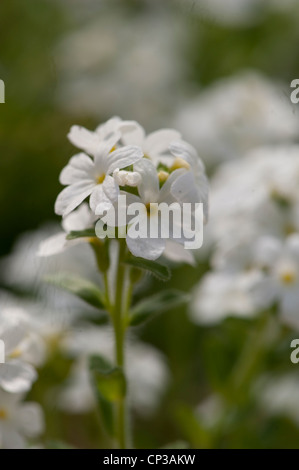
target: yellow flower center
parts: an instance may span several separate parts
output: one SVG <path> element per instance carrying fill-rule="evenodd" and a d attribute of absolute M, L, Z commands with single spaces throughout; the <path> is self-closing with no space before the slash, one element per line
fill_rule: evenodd
<path fill-rule="evenodd" d="M 21 356 L 22 352 L 19 348 L 17 348 L 13 350 L 10 354 L 10 358 L 17 358 Z"/>
<path fill-rule="evenodd" d="M 184 168 L 188 170 L 190 169 L 190 167 L 189 163 L 185 160 L 179 157 L 176 157 L 170 169 L 170 171 L 174 171 L 178 169 Z"/>
<path fill-rule="evenodd" d="M 96 180 L 97 184 L 102 184 L 106 176 L 104 172 L 103 174 L 99 175 Z"/>
<path fill-rule="evenodd" d="M 280 278 L 283 283 L 289 285 L 294 283 L 296 279 L 296 274 L 294 271 L 290 270 L 289 271 L 285 271 L 281 273 Z"/>
<path fill-rule="evenodd" d="M 169 177 L 169 173 L 165 171 L 162 170 L 158 172 L 158 178 L 160 183 L 164 183 L 168 178 Z"/>
<path fill-rule="evenodd" d="M 5 409 L 1 408 L 0 409 L 0 421 L 1 419 L 4 420 L 7 418 L 7 413 Z"/>
<path fill-rule="evenodd" d="M 150 205 L 153 203 L 147 203 L 145 206 L 147 211 L 147 215 L 150 216 L 152 216 L 157 213 L 158 210 L 156 205 Z"/>

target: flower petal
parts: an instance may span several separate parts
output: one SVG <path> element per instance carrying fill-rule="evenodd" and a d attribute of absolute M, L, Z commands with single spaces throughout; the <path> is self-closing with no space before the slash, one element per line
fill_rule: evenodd
<path fill-rule="evenodd" d="M 106 210 L 109 210 L 112 205 L 112 203 L 108 197 L 106 195 L 103 188 L 103 184 L 98 184 L 93 190 L 90 199 L 90 206 L 91 208 L 96 214 L 101 216 Z"/>
<path fill-rule="evenodd" d="M 89 130 L 81 126 L 76 125 L 72 126 L 68 135 L 68 138 L 72 144 L 81 149 L 92 155 L 93 155 L 97 152 L 99 147 L 101 143 L 101 137 L 95 132 Z"/>
<path fill-rule="evenodd" d="M 124 131 L 122 137 L 122 142 L 126 145 L 136 145 L 142 147 L 144 142 L 145 136 L 146 135 L 144 130 L 142 126 L 140 126 L 136 121 L 135 123 L 135 127 L 134 129 L 129 131 L 130 130 L 124 129 Z"/>
<path fill-rule="evenodd" d="M 66 239 L 66 234 L 65 232 L 61 232 L 59 233 L 54 235 L 41 242 L 38 249 L 37 256 L 44 257 L 50 256 L 64 251 L 67 240 Z"/>
<path fill-rule="evenodd" d="M 92 180 L 94 176 L 94 164 L 90 157 L 83 153 L 81 153 L 72 157 L 66 167 L 61 171 L 60 175 L 59 180 L 62 185 L 69 185 L 83 180 L 90 179 Z"/>
<path fill-rule="evenodd" d="M 172 261 L 177 262 L 186 263 L 195 266 L 196 264 L 194 256 L 191 250 L 186 249 L 180 244 L 172 240 L 167 240 L 165 249 L 163 253 L 163 256 Z"/>
<path fill-rule="evenodd" d="M 143 203 L 146 204 L 152 202 L 157 202 L 159 194 L 159 182 L 156 169 L 152 162 L 150 160 L 143 158 L 134 165 L 134 171 L 140 173 L 142 178 L 141 182 L 138 186 L 138 190 Z"/>
<path fill-rule="evenodd" d="M 108 157 L 108 165 L 107 174 L 112 174 L 114 170 L 118 168 L 121 169 L 136 163 L 143 157 L 143 153 L 140 147 L 136 146 L 125 146 L 110 153 Z"/>
<path fill-rule="evenodd" d="M 64 188 L 58 196 L 55 203 L 55 213 L 59 215 L 66 216 L 80 204 L 84 199 L 90 195 L 95 185 L 95 183 L 89 180 L 83 180 Z"/>
<path fill-rule="evenodd" d="M 6 391 L 12 393 L 19 393 L 26 392 L 30 389 L 32 384 L 37 378 L 37 374 L 35 370 L 31 365 L 16 360 L 12 360 L 0 365 L 0 386 Z"/>
<path fill-rule="evenodd" d="M 84 230 L 91 227 L 94 223 L 96 219 L 94 215 L 90 209 L 88 203 L 84 203 L 75 210 L 63 219 L 62 224 L 63 229 L 67 232 Z"/>
<path fill-rule="evenodd" d="M 171 142 L 180 139 L 181 136 L 179 132 L 173 129 L 163 129 L 150 133 L 146 138 L 144 144 L 144 150 L 145 154 L 149 156 L 154 162 L 154 163 L 158 163 L 160 154 L 166 153 L 168 149 Z"/>
<path fill-rule="evenodd" d="M 126 239 L 127 245 L 130 251 L 133 255 L 137 257 L 141 257 L 150 260 L 155 260 L 159 258 L 162 254 L 165 248 L 166 243 L 164 239 L 158 238 L 154 239 L 148 238 L 134 238 L 136 239 L 130 237 L 130 229 L 129 227 Z"/>

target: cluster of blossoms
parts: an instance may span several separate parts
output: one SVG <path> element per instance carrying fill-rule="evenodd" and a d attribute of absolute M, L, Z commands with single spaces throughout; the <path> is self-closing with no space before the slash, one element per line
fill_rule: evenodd
<path fill-rule="evenodd" d="M 194 145 L 205 162 L 209 167 L 234 158 L 238 159 L 254 148 L 261 146 L 295 142 L 298 136 L 299 118 L 297 108 L 291 104 L 289 97 L 289 87 L 282 84 L 273 82 L 261 74 L 254 71 L 242 71 L 236 75 L 218 80 L 198 94 L 194 95 L 190 101 L 179 107 L 173 122 L 174 126 L 181 131 L 187 140 Z"/>
<path fill-rule="evenodd" d="M 63 216 L 63 233 L 58 233 L 40 246 L 40 255 L 45 256 L 60 252 L 69 246 L 84 241 L 93 242 L 90 236 L 67 241 L 67 233 L 93 228 L 100 218 L 112 208 L 118 206 L 118 196 L 126 196 L 126 205 L 140 201 L 147 209 L 147 216 L 149 220 L 152 214 L 150 207 L 152 203 L 178 204 L 182 208 L 185 203 L 193 204 L 202 203 L 205 216 L 207 216 L 208 188 L 204 167 L 194 148 L 183 140 L 177 131 L 170 129 L 162 129 L 146 135 L 144 130 L 136 121 L 125 121 L 115 117 L 102 124 L 93 132 L 78 126 L 73 126 L 68 136 L 70 141 L 83 151 L 73 156 L 68 164 L 61 172 L 60 182 L 66 186 L 58 196 L 55 205 L 56 213 Z M 128 228 L 126 240 L 129 251 L 135 256 L 155 260 L 163 254 L 171 259 L 192 262 L 192 255 L 182 247 L 187 238 L 183 234 L 181 238 L 174 238 L 172 230 L 166 240 L 160 232 L 156 238 L 132 237 Z M 126 222 L 130 228 L 130 217 Z M 88 205 L 84 202 L 89 197 Z"/>
<path fill-rule="evenodd" d="M 97 119 L 117 113 L 131 115 L 145 124 L 160 126 L 180 102 L 185 93 L 181 85 L 186 76 L 186 56 L 181 52 L 188 43 L 188 35 L 184 17 L 174 8 L 168 8 L 167 2 L 149 1 L 140 1 L 145 4 L 133 15 L 125 2 L 118 2 L 118 8 L 111 8 L 110 3 L 91 0 L 83 4 L 72 0 L 70 11 L 78 17 L 77 27 L 66 33 L 54 51 L 55 61 L 59 77 L 57 91 L 57 105 L 77 116 L 82 116 L 82 112 Z M 115 98 L 116 89 L 118 99 Z M 155 35 L 151 34 L 155 29 Z M 128 21 L 123 20 L 127 17 Z"/>
<path fill-rule="evenodd" d="M 43 346 L 37 333 L 31 327 L 30 319 L 27 313 L 21 308 L 14 306 L 5 306 L 1 305 L 0 322 L 0 337 L 3 342 L 4 350 L 2 351 L 4 362 L 0 364 L 0 448 L 10 449 L 19 448 L 26 448 L 28 445 L 28 441 L 39 436 L 43 430 L 43 414 L 39 404 L 32 402 L 24 401 L 26 393 L 30 390 L 33 383 L 37 378 L 37 373 L 35 367 L 38 367 L 43 359 Z"/>
<path fill-rule="evenodd" d="M 209 234 L 214 245 L 212 260 L 212 271 L 207 274 L 196 291 L 193 308 L 193 318 L 198 322 L 212 323 L 229 315 L 250 316 L 276 305 L 282 319 L 293 325 L 298 324 L 299 290 L 299 147 L 295 145 L 258 148 L 241 159 L 223 164 L 216 173 L 211 184 L 212 194 Z"/>

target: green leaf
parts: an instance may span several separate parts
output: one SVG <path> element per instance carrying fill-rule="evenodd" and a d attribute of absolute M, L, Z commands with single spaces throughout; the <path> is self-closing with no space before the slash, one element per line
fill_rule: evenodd
<path fill-rule="evenodd" d="M 148 272 L 153 275 L 160 280 L 166 281 L 170 279 L 171 275 L 170 269 L 166 266 L 155 261 L 153 261 L 142 258 L 130 256 L 130 257 L 126 258 L 124 262 L 128 265 L 134 267 L 139 268 Z"/>
<path fill-rule="evenodd" d="M 91 356 L 90 361 L 90 369 L 94 375 L 96 382 L 98 392 L 107 400 L 111 402 L 117 402 L 124 398 L 126 391 L 126 383 L 124 375 L 122 370 L 118 367 L 114 367 L 104 358 L 100 356 Z"/>
<path fill-rule="evenodd" d="M 72 275 L 67 273 L 62 273 L 60 274 L 46 277 L 45 280 L 49 283 L 67 291 L 77 296 L 89 304 L 97 308 L 101 309 L 105 309 L 104 298 L 102 293 L 96 285 L 91 282 L 81 278 Z"/>
<path fill-rule="evenodd" d="M 91 229 L 87 229 L 79 231 L 71 231 L 66 237 L 67 240 L 72 240 L 77 238 L 88 237 L 88 238 L 92 237 L 96 237 L 95 228 L 89 228 Z"/>
<path fill-rule="evenodd" d="M 107 359 L 98 355 L 90 356 L 89 363 L 89 367 L 91 374 L 93 387 L 96 395 L 98 404 L 104 425 L 106 430 L 110 436 L 115 436 L 114 421 L 114 409 L 113 405 L 124 397 L 126 392 L 126 383 L 124 375 L 121 369 L 111 365 Z"/>
<path fill-rule="evenodd" d="M 159 293 L 147 299 L 140 301 L 137 305 L 132 308 L 131 313 L 129 319 L 129 324 L 133 326 L 137 326 L 144 322 L 157 313 L 161 313 L 177 306 L 188 301 L 189 297 L 185 292 L 182 292 L 175 289 L 170 289 L 168 290 L 159 292 Z"/>

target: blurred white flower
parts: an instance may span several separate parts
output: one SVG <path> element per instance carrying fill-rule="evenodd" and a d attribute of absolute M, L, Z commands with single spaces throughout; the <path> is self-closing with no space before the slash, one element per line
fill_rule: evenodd
<path fill-rule="evenodd" d="M 228 316 L 253 317 L 256 313 L 255 305 L 250 294 L 250 288 L 254 283 L 258 274 L 257 272 L 239 273 L 230 273 L 225 271 L 223 272 L 212 272 L 205 275 L 204 279 L 194 290 L 190 311 L 191 318 L 196 323 L 207 325 L 211 325 L 221 321 Z"/>
<path fill-rule="evenodd" d="M 5 449 L 22 449 L 28 447 L 27 440 L 38 437 L 44 431 L 44 420 L 41 408 L 37 403 L 29 402 L 22 402 L 23 396 L 17 393 L 13 394 L 8 393 L 0 389 L 0 448 Z"/>
<path fill-rule="evenodd" d="M 292 11 L 294 6 L 296 6 L 296 0 L 287 0 L 283 2 L 276 0 L 195 0 L 197 1 L 188 0 L 187 4 L 192 4 L 192 11 L 201 17 L 228 27 L 246 27 L 257 24 L 265 19 L 266 16 L 273 11 L 284 12 L 288 13 Z M 181 3 L 182 3 L 182 0 L 177 0 Z"/>
<path fill-rule="evenodd" d="M 256 385 L 255 389 L 255 393 L 261 409 L 275 416 L 284 415 L 299 425 L 299 396 L 298 392 L 299 382 L 298 374 L 286 373 L 284 375 L 276 376 L 278 377 L 265 376 L 260 379 Z"/>
<path fill-rule="evenodd" d="M 250 152 L 242 159 L 229 162 L 221 165 L 211 181 L 210 220 L 209 226 L 210 236 L 217 244 L 222 246 L 228 239 L 229 245 L 239 240 L 248 239 L 255 240 L 257 236 L 270 234 L 283 238 L 290 233 L 299 229 L 298 217 L 299 199 L 299 146 L 295 145 L 288 146 L 274 146 L 259 148 Z"/>
<path fill-rule="evenodd" d="M 173 122 L 174 127 L 180 130 L 186 139 L 195 146 L 200 156 L 209 166 L 217 162 L 242 156 L 244 152 L 259 146 L 274 143 L 294 142 L 298 138 L 299 124 L 299 115 L 289 98 L 289 85 L 283 87 L 254 72 L 248 71 L 229 78 L 222 79 L 192 98 L 185 106 L 180 105 L 176 116 Z"/>
<path fill-rule="evenodd" d="M 136 11 L 134 15 L 124 8 L 108 8 L 91 17 L 91 21 L 86 22 L 73 32 L 67 34 L 54 53 L 59 79 L 57 98 L 58 105 L 79 116 L 83 113 L 100 118 L 118 113 L 129 116 L 151 126 L 162 126 L 169 114 L 179 102 L 182 88 L 178 86 L 186 74 L 185 59 L 183 53 L 185 43 L 187 44 L 187 29 L 183 16 L 174 10 L 163 6 L 163 2 L 156 2 L 158 9 L 153 9 L 153 0 L 150 1 L 148 9 Z"/>
<path fill-rule="evenodd" d="M 94 395 L 91 387 L 88 369 L 88 357 L 92 354 L 101 354 L 109 360 L 113 360 L 114 353 L 113 338 L 112 331 L 107 327 L 101 328 L 93 326 L 86 326 L 77 330 L 73 330 L 65 337 L 64 344 L 64 352 L 77 360 L 68 380 L 66 381 L 65 388 L 61 391 L 59 401 L 61 408 L 67 411 L 75 413 L 81 413 L 87 411 L 95 406 Z M 125 352 L 129 392 L 129 399 L 132 405 L 137 408 L 140 413 L 145 414 L 154 410 L 167 384 L 169 373 L 163 357 L 154 347 L 137 341 L 130 337 Z"/>
<path fill-rule="evenodd" d="M 28 312 L 34 310 L 40 319 L 47 318 L 54 328 L 56 324 L 67 326 L 75 320 L 83 311 L 93 313 L 93 309 L 74 296 L 64 291 L 57 292 L 57 288 L 45 282 L 45 278 L 58 273 L 73 272 L 80 272 L 80 276 L 99 282 L 96 272 L 96 264 L 92 250 L 87 243 L 82 243 L 75 248 L 46 257 L 37 256 L 38 247 L 46 240 L 53 235 L 54 239 L 44 246 L 44 256 L 46 250 L 53 251 L 65 245 L 65 234 L 60 236 L 60 244 L 54 242 L 60 227 L 55 224 L 48 224 L 38 229 L 21 234 L 14 245 L 11 253 L 0 260 L 0 272 L 3 285 L 16 289 L 31 295 L 34 299 L 22 299 L 23 305 L 28 302 Z M 66 228 L 75 228 L 80 229 L 80 225 L 77 225 L 77 212 L 67 217 Z M 80 208 L 78 217 L 84 224 L 89 218 L 88 211 Z"/>
<path fill-rule="evenodd" d="M 15 393 L 26 392 L 30 389 L 32 384 L 37 378 L 37 374 L 32 365 L 26 362 L 26 359 L 33 359 L 30 339 L 27 335 L 28 329 L 28 318 L 23 310 L 6 308 L 0 311 L 0 339 L 4 342 L 5 350 L 5 363 L 0 365 L 0 387 L 8 392 Z"/>
<path fill-rule="evenodd" d="M 299 324 L 297 319 L 299 306 L 298 287 L 298 258 L 297 250 L 299 231 L 299 147 L 295 145 L 260 148 L 252 151 L 242 159 L 224 163 L 218 169 L 211 182 L 211 204 L 209 228 L 209 239 L 213 248 L 211 259 L 212 271 L 205 275 L 199 285 L 195 290 L 191 313 L 193 320 L 200 323 L 211 323 L 219 321 L 229 315 L 245 316 L 257 314 L 260 310 L 278 304 L 280 319 L 294 326 Z"/>
<path fill-rule="evenodd" d="M 252 291 L 257 308 L 265 308 L 270 306 L 277 302 L 279 303 L 279 309 L 286 320 L 293 321 L 298 325 L 299 323 L 298 315 L 299 307 L 299 233 L 288 236 L 285 242 L 270 236 L 260 238 L 255 247 L 255 264 L 260 267 L 262 274 Z"/>

